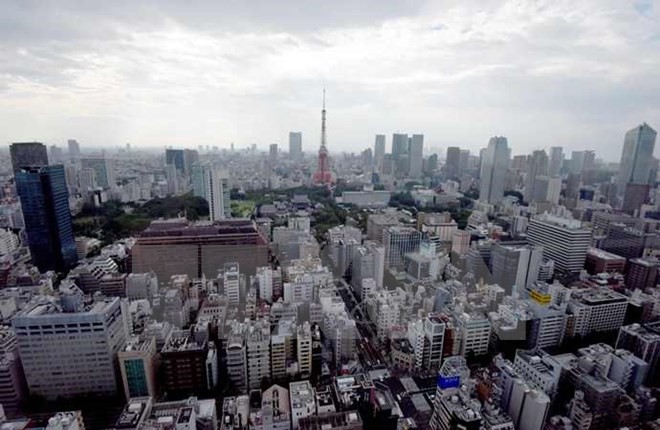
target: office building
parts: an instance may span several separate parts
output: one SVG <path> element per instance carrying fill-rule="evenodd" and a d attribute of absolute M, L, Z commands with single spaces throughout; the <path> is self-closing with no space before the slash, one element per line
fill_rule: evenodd
<path fill-rule="evenodd" d="M 374 151 L 374 159 L 376 164 L 379 165 L 383 162 L 385 154 L 386 142 L 386 136 L 382 134 L 377 134 L 375 138 Z"/>
<path fill-rule="evenodd" d="M 444 170 L 446 179 L 456 179 L 460 177 L 461 173 L 460 167 L 461 149 L 458 147 L 448 147 L 446 153 L 446 158 Z"/>
<path fill-rule="evenodd" d="M 185 168 L 186 164 L 185 160 L 184 151 L 183 149 L 172 149 L 170 148 L 165 150 L 165 165 L 174 165 L 177 170 L 182 173 L 185 173 Z"/>
<path fill-rule="evenodd" d="M 409 150 L 409 138 L 407 134 L 394 133 L 392 139 L 392 148 L 391 152 L 393 165 L 393 172 L 396 177 L 405 177 L 409 172 L 408 152 Z"/>
<path fill-rule="evenodd" d="M 36 142 L 27 142 L 25 143 L 14 143 L 10 145 L 10 154 L 13 171 L 15 175 L 23 169 L 28 168 L 48 166 L 49 162 L 47 148 L 44 144 Z"/>
<path fill-rule="evenodd" d="M 621 348 L 631 352 L 637 357 L 641 359 L 648 364 L 648 368 L 646 384 L 650 386 L 657 383 L 660 377 L 660 324 L 656 322 L 642 325 L 638 324 L 634 324 L 620 327 L 616 343 L 616 349 Z"/>
<path fill-rule="evenodd" d="M 480 179 L 481 177 L 479 200 L 485 203 L 496 204 L 500 202 L 504 196 L 504 191 L 506 177 L 509 164 L 510 151 L 506 137 L 492 137 L 487 148 L 485 150 L 481 162 Z"/>
<path fill-rule="evenodd" d="M 577 220 L 561 218 L 553 215 L 545 214 L 530 219 L 527 234 L 530 245 L 543 246 L 543 256 L 554 261 L 556 271 L 575 273 L 579 272 L 583 268 L 587 252 L 591 245 L 592 233 L 591 229 L 583 228 L 581 222 Z"/>
<path fill-rule="evenodd" d="M 246 337 L 246 360 L 248 379 L 248 389 L 255 389 L 260 387 L 263 379 L 271 377 L 270 346 L 271 337 L 270 334 L 270 324 L 265 320 L 259 320 L 250 324 L 247 330 Z"/>
<path fill-rule="evenodd" d="M 516 428 L 520 429 L 539 430 L 543 430 L 545 421 L 550 407 L 550 397 L 542 391 L 531 388 L 522 378 L 515 378 L 513 382 L 511 393 L 511 398 L 508 411 Z"/>
<path fill-rule="evenodd" d="M 254 274 L 257 267 L 267 265 L 268 242 L 261 234 L 252 220 L 229 220 L 193 223 L 182 219 L 165 220 L 153 221 L 147 229 L 141 233 L 132 249 L 132 270 L 136 273 L 154 272 L 161 283 L 168 280 L 174 275 L 184 274 L 192 278 L 215 278 L 219 267 L 223 267 L 226 262 L 239 262 L 242 271 L 248 275 Z"/>
<path fill-rule="evenodd" d="M 195 163 L 192 167 L 192 177 L 193 191 L 194 195 L 205 199 L 209 205 L 209 216 L 211 221 L 215 221 L 225 219 L 231 217 L 229 177 L 227 171 L 219 168 L 210 163 Z"/>
<path fill-rule="evenodd" d="M 296 355 L 299 373 L 304 377 L 310 377 L 312 373 L 312 328 L 309 322 L 305 322 L 302 324 L 298 325 L 296 335 Z"/>
<path fill-rule="evenodd" d="M 278 157 L 278 152 L 279 152 L 278 148 L 278 144 L 274 143 L 269 145 L 269 162 L 271 166 L 271 167 L 275 165 L 277 161 Z"/>
<path fill-rule="evenodd" d="M 8 416 L 17 416 L 28 397 L 28 388 L 26 382 L 24 373 L 19 354 L 16 336 L 14 332 L 10 327 L 0 325 L 0 421 L 2 421 L 1 412 L 4 411 Z"/>
<path fill-rule="evenodd" d="M 376 288 L 382 288 L 385 268 L 385 248 L 376 242 L 368 241 L 363 245 L 356 248 L 352 260 L 352 275 L 351 282 L 358 294 L 364 297 L 366 295 L 361 290 L 365 280 L 370 279 L 374 280 Z"/>
<path fill-rule="evenodd" d="M 69 139 L 67 142 L 68 153 L 70 158 L 76 158 L 80 156 L 80 146 L 76 139 Z"/>
<path fill-rule="evenodd" d="M 105 189 L 113 187 L 116 185 L 114 160 L 101 156 L 103 157 L 87 157 L 81 158 L 81 169 L 89 169 L 93 172 L 94 182 L 97 186 Z"/>
<path fill-rule="evenodd" d="M 543 248 L 539 246 L 508 246 L 497 242 L 492 248 L 491 253 L 491 264 L 493 281 L 503 288 L 506 295 L 510 295 L 513 291 L 515 286 L 518 293 L 522 292 L 527 287 L 538 280 L 540 268 L 543 258 Z"/>
<path fill-rule="evenodd" d="M 385 250 L 385 262 L 387 267 L 395 266 L 402 267 L 404 263 L 406 254 L 411 253 L 418 252 L 422 235 L 419 231 L 411 227 L 393 226 L 386 229 L 383 236 L 383 243 Z"/>
<path fill-rule="evenodd" d="M 625 296 L 612 290 L 601 288 L 573 290 L 567 309 L 568 318 L 567 325 L 571 325 L 569 335 L 574 336 L 578 335 L 585 336 L 590 333 L 615 330 L 622 326 L 624 322 L 628 305 L 628 298 Z"/>
<path fill-rule="evenodd" d="M 656 258 L 636 258 L 629 261 L 628 268 L 628 272 L 626 276 L 626 287 L 629 289 L 636 289 L 645 290 L 648 288 L 652 289 L 656 287 L 658 279 L 658 268 L 660 264 Z"/>
<path fill-rule="evenodd" d="M 549 162 L 547 154 L 544 150 L 535 150 L 528 159 L 526 173 L 525 177 L 524 198 L 525 201 L 529 202 L 533 201 L 535 184 L 540 178 L 538 177 L 547 177 L 548 167 Z"/>
<path fill-rule="evenodd" d="M 147 273 L 129 273 L 126 279 L 126 296 L 130 301 L 145 299 L 150 301 L 156 295 L 158 287 L 158 280 L 156 276 L 152 271 Z"/>
<path fill-rule="evenodd" d="M 619 173 L 617 177 L 617 188 L 620 198 L 625 194 L 627 184 L 631 183 L 636 184 L 649 184 L 651 181 L 651 173 L 653 169 L 653 155 L 657 133 L 648 124 L 644 123 L 625 133 L 625 135 L 620 164 Z"/>
<path fill-rule="evenodd" d="M 564 157 L 563 152 L 563 148 L 558 146 L 550 148 L 549 162 L 548 167 L 548 176 L 552 177 L 556 177 L 560 175 L 563 161 Z"/>
<path fill-rule="evenodd" d="M 609 273 L 614 272 L 623 273 L 626 265 L 626 258 L 594 247 L 588 249 L 585 264 L 585 268 L 589 274 Z"/>
<path fill-rule="evenodd" d="M 631 215 L 637 215 L 642 206 L 643 205 L 649 203 L 649 193 L 651 188 L 649 184 L 643 184 L 629 183 L 625 185 L 623 201 L 621 208 L 622 211 Z"/>
<path fill-rule="evenodd" d="M 185 331 L 174 332 L 160 352 L 160 358 L 162 373 L 162 380 L 163 389 L 169 394 L 175 397 L 185 396 L 195 393 L 206 391 L 207 385 L 207 369 L 206 362 L 208 349 L 205 341 L 198 342 Z"/>
<path fill-rule="evenodd" d="M 28 242 L 33 263 L 43 272 L 50 270 L 61 271 L 66 271 L 76 263 L 77 255 L 69 207 L 68 194 L 63 165 L 55 165 L 22 169 L 15 173 L 16 186 L 21 202 Z"/>
<path fill-rule="evenodd" d="M 411 178 L 421 178 L 423 171 L 423 153 L 424 135 L 420 134 L 413 134 L 410 141 L 408 153 L 409 169 L 409 174 Z"/>
<path fill-rule="evenodd" d="M 609 224 L 605 239 L 602 244 L 602 248 L 607 251 L 624 257 L 629 260 L 641 257 L 643 254 L 646 242 L 646 236 L 644 232 L 638 229 L 632 227 L 628 227 L 622 223 Z"/>
<path fill-rule="evenodd" d="M 116 355 L 125 346 L 127 335 L 127 326 L 119 298 L 105 299 L 84 307 L 82 301 L 82 291 L 73 288 L 62 295 L 59 304 L 55 299 L 43 298 L 29 305 L 12 319 L 12 325 L 15 331 L 26 377 L 30 392 L 52 400 L 59 397 L 68 398 L 83 395 L 114 395 L 117 390 L 117 376 L 115 372 Z"/>
<path fill-rule="evenodd" d="M 303 156 L 302 145 L 302 132 L 289 132 L 289 155 L 293 161 L 297 161 L 301 160 Z"/>
<path fill-rule="evenodd" d="M 135 336 L 128 339 L 126 346 L 118 353 L 118 362 L 125 396 L 128 402 L 131 398 L 147 396 L 152 397 L 156 396 L 156 341 L 154 337 L 140 338 Z"/>

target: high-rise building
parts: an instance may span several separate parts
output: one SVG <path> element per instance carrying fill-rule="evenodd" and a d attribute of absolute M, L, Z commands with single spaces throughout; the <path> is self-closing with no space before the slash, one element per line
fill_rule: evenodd
<path fill-rule="evenodd" d="M 94 173 L 95 182 L 99 187 L 110 188 L 115 185 L 115 171 L 114 160 L 102 156 L 100 157 L 89 157 L 81 158 L 81 169 L 91 169 Z"/>
<path fill-rule="evenodd" d="M 77 256 L 68 198 L 68 192 L 63 165 L 55 165 L 22 169 L 15 174 L 17 190 L 21 201 L 28 241 L 33 263 L 43 272 L 50 270 L 65 271 L 76 263 Z"/>
<path fill-rule="evenodd" d="M 564 157 L 563 152 L 563 148 L 559 146 L 555 146 L 550 148 L 550 152 L 548 170 L 548 176 L 553 177 L 559 176 L 561 169 Z"/>
<path fill-rule="evenodd" d="M 413 134 L 410 141 L 408 154 L 409 168 L 409 172 L 410 176 L 414 178 L 418 178 L 422 176 L 423 160 L 423 153 L 424 135 L 420 134 Z"/>
<path fill-rule="evenodd" d="M 582 227 L 582 223 L 577 220 L 561 218 L 553 215 L 543 214 L 530 220 L 527 232 L 528 240 L 530 244 L 543 247 L 543 255 L 555 262 L 555 269 L 559 271 L 576 273 L 583 269 L 587 252 L 591 246 L 592 230 Z"/>
<path fill-rule="evenodd" d="M 504 189 L 510 155 L 510 151 L 506 137 L 492 137 L 489 142 L 488 146 L 484 152 L 481 163 L 481 171 L 480 176 L 481 180 L 479 200 L 486 203 L 496 204 L 500 202 L 504 196 Z"/>
<path fill-rule="evenodd" d="M 45 166 L 49 164 L 47 147 L 44 144 L 36 142 L 27 142 L 25 143 L 14 143 L 10 145 L 10 153 L 13 171 L 16 175 L 22 168 L 39 167 Z"/>
<path fill-rule="evenodd" d="M 648 288 L 655 288 L 658 278 L 658 268 L 660 264 L 657 259 L 653 258 L 636 258 L 629 261 L 628 266 L 628 272 L 626 278 L 626 287 L 630 289 L 639 289 L 644 290 Z"/>
<path fill-rule="evenodd" d="M 630 183 L 639 184 L 649 184 L 651 180 L 651 173 L 653 165 L 653 155 L 657 132 L 647 124 L 643 123 L 626 133 L 623 146 L 619 171 L 617 179 L 617 188 L 619 196 L 623 196 L 626 189 L 626 185 Z"/>
<path fill-rule="evenodd" d="M 376 163 L 382 163 L 385 155 L 386 140 L 386 136 L 382 134 L 377 134 L 375 138 L 374 151 L 374 158 Z"/>
<path fill-rule="evenodd" d="M 165 165 L 174 165 L 179 172 L 185 173 L 185 158 L 183 149 L 174 149 L 168 148 L 165 152 Z"/>
<path fill-rule="evenodd" d="M 302 132 L 289 132 L 289 155 L 292 160 L 298 160 L 302 159 L 303 154 L 302 149 Z"/>
<path fill-rule="evenodd" d="M 446 152 L 445 171 L 445 177 L 448 179 L 454 179 L 459 177 L 461 172 L 460 169 L 461 149 L 458 147 L 448 147 Z"/>
<path fill-rule="evenodd" d="M 277 163 L 279 149 L 278 148 L 278 143 L 274 143 L 269 145 L 269 161 L 271 164 L 271 166 L 275 165 L 276 161 Z"/>
<path fill-rule="evenodd" d="M 386 229 L 383 236 L 383 243 L 385 250 L 385 260 L 386 266 L 402 266 L 404 262 L 404 256 L 408 253 L 418 252 L 422 235 L 419 231 L 412 227 L 394 226 Z"/>
<path fill-rule="evenodd" d="M 59 305 L 54 299 L 45 299 L 31 304 L 15 316 L 12 320 L 30 392 L 51 399 L 60 397 L 67 398 L 83 395 L 113 395 L 117 392 L 116 355 L 125 346 L 127 335 L 127 325 L 119 298 L 115 298 L 98 301 L 87 307 L 83 307 L 82 292 L 74 287 L 61 296 Z"/>
<path fill-rule="evenodd" d="M 208 166 L 204 168 L 205 198 L 209 204 L 209 216 L 211 221 L 217 221 L 231 217 L 230 194 L 229 179 L 227 172 L 212 166 Z"/>
<path fill-rule="evenodd" d="M 168 340 L 160 353 L 160 360 L 162 368 L 162 383 L 165 391 L 175 396 L 188 395 L 206 390 L 207 385 L 207 370 L 206 361 L 208 350 L 206 341 L 197 342 L 187 331 L 173 333 Z"/>
<path fill-rule="evenodd" d="M 534 189 L 534 185 L 538 178 L 539 177 L 547 176 L 549 160 L 545 150 L 535 150 L 528 159 L 525 181 L 524 196 L 524 201 L 532 201 Z"/>
<path fill-rule="evenodd" d="M 515 285 L 519 294 L 534 282 L 538 280 L 540 267 L 543 259 L 543 248 L 539 246 L 509 246 L 497 243 L 492 247 L 491 256 L 491 262 L 493 281 L 506 290 L 505 291 L 506 295 L 510 295 Z"/>
<path fill-rule="evenodd" d="M 76 139 L 70 139 L 67 141 L 68 151 L 69 157 L 74 158 L 79 157 L 80 155 L 80 146 Z"/>

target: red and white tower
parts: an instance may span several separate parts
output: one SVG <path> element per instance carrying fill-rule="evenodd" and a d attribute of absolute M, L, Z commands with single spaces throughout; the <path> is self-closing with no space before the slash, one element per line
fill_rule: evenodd
<path fill-rule="evenodd" d="M 325 88 L 323 94 L 322 122 L 321 127 L 321 143 L 318 155 L 318 166 L 316 171 L 313 176 L 313 182 L 318 185 L 331 185 L 333 181 L 333 177 L 330 169 L 328 157 L 328 152 L 326 144 L 326 118 L 325 95 Z"/>

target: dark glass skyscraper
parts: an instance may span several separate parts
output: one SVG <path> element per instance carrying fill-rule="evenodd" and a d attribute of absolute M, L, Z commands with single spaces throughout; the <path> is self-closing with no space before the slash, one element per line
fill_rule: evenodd
<path fill-rule="evenodd" d="M 36 142 L 27 142 L 25 143 L 14 143 L 10 146 L 10 150 L 13 172 L 16 174 L 20 169 L 24 167 L 43 166 L 48 165 L 48 153 L 46 145 Z"/>
<path fill-rule="evenodd" d="M 17 189 L 21 202 L 32 260 L 42 273 L 49 270 L 66 271 L 77 262 L 77 257 L 68 198 L 68 193 L 63 165 L 23 167 L 15 175 Z"/>

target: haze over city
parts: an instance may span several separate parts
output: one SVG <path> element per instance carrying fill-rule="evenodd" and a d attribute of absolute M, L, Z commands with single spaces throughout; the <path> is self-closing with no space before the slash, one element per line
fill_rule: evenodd
<path fill-rule="evenodd" d="M 243 147 L 255 143 L 264 148 L 271 142 L 285 144 L 290 129 L 303 131 L 303 149 L 310 152 L 317 150 L 320 137 L 318 121 L 322 87 L 328 91 L 328 144 L 330 151 L 350 151 L 372 145 L 374 133 L 425 133 L 427 149 L 457 145 L 475 151 L 484 146 L 492 135 L 506 135 L 515 154 L 560 144 L 567 150 L 598 148 L 600 158 L 618 161 L 624 131 L 643 120 L 654 124 L 660 116 L 660 14 L 656 1 L 609 1 L 475 2 L 290 1 L 266 2 L 198 2 L 193 6 L 172 2 L 113 2 L 108 5 L 75 1 L 53 2 L 4 2 L 0 7 L 0 143 L 34 140 L 61 145 L 74 136 L 88 147 L 117 147 L 129 142 L 138 147 L 195 147 L 199 143 Z"/>

